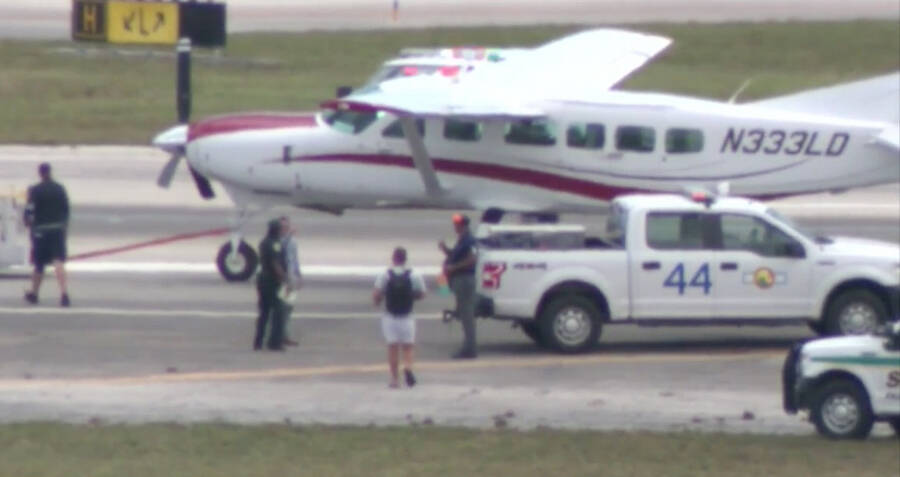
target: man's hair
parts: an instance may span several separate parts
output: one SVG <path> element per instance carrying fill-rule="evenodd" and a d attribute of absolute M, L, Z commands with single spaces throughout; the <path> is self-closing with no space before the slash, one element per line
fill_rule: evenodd
<path fill-rule="evenodd" d="M 394 249 L 392 259 L 395 264 L 405 264 L 407 259 L 407 252 L 405 248 L 399 246 Z"/>
<path fill-rule="evenodd" d="M 39 165 L 38 170 L 39 174 L 42 178 L 46 178 L 50 177 L 51 169 L 51 167 L 49 163 L 44 162 Z"/>

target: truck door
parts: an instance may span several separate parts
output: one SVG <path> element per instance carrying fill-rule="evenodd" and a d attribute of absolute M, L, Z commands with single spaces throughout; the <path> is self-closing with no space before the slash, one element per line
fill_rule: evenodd
<path fill-rule="evenodd" d="M 810 307 L 811 284 L 810 267 L 802 244 L 782 230 L 759 217 L 734 213 L 725 213 L 717 218 L 721 231 L 721 248 L 714 253 L 715 259 L 710 273 L 716 285 L 713 291 L 715 298 L 715 316 L 722 318 L 803 318 L 808 316 Z"/>
<path fill-rule="evenodd" d="M 709 240 L 710 214 L 698 212 L 652 212 L 646 215 L 645 234 L 646 245 L 636 246 L 630 257 L 632 317 L 637 319 L 708 318 L 712 316 L 713 310 L 712 300 L 713 284 L 710 272 L 712 252 Z"/>

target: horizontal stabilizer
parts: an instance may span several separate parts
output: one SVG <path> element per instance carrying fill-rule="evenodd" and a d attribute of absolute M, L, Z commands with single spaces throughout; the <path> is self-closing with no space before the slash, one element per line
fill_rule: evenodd
<path fill-rule="evenodd" d="M 751 103 L 751 105 L 787 111 L 832 116 L 850 119 L 877 121 L 900 125 L 900 71 L 864 80 L 777 97 Z"/>

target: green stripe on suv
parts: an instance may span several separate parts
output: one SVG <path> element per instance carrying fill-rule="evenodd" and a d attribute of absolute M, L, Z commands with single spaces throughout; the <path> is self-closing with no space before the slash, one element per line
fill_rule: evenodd
<path fill-rule="evenodd" d="M 900 368 L 900 357 L 826 357 L 815 357 L 811 358 L 812 361 L 839 364 L 869 366 L 881 367 L 883 366 L 896 367 Z"/>

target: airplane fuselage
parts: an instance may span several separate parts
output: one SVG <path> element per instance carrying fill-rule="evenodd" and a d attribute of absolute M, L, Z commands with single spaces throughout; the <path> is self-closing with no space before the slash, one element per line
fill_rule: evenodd
<path fill-rule="evenodd" d="M 465 120 L 421 119 L 422 140 L 444 189 L 437 195 L 428 193 L 394 115 L 385 112 L 341 111 L 307 115 L 263 114 L 217 117 L 191 124 L 186 151 L 189 163 L 199 172 L 222 183 L 237 203 L 283 204 L 334 209 L 391 207 L 496 208 L 512 211 L 584 212 L 604 208 L 611 198 L 628 192 L 677 192 L 689 186 L 709 186 L 728 181 L 732 194 L 764 198 L 837 190 L 900 181 L 900 166 L 896 151 L 881 146 L 872 138 L 886 126 L 882 123 L 808 115 L 659 94 L 611 92 L 601 101 L 541 103 L 546 116 L 530 121 L 495 119 Z"/>

